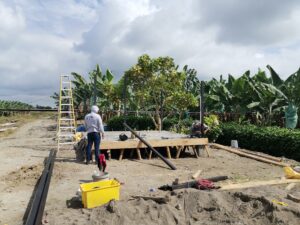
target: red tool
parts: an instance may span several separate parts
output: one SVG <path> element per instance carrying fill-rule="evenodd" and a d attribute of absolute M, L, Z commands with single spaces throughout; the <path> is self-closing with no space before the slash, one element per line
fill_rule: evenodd
<path fill-rule="evenodd" d="M 107 166 L 105 156 L 105 154 L 100 154 L 99 156 L 99 160 L 98 167 L 100 171 L 105 172 L 106 166 Z"/>

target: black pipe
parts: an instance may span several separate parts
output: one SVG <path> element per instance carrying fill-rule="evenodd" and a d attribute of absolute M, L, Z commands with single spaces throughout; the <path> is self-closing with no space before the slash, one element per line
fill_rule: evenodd
<path fill-rule="evenodd" d="M 172 170 L 176 170 L 176 167 L 169 161 L 165 158 L 149 144 L 146 140 L 141 137 L 129 126 L 124 122 L 123 124 L 128 130 L 132 132 L 133 136 L 134 135 L 142 142 L 154 153 L 166 163 Z"/>
<path fill-rule="evenodd" d="M 56 152 L 57 151 L 54 150 L 50 151 L 49 156 L 41 176 L 39 180 L 38 186 L 35 194 L 29 214 L 26 221 L 25 225 L 38 225 L 42 224 L 42 218 L 44 210 L 48 192 L 51 179 L 51 177 L 54 165 L 54 161 L 56 156 Z"/>

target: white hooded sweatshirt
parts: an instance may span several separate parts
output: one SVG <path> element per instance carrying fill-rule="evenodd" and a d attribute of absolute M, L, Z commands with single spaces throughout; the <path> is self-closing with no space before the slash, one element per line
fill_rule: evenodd
<path fill-rule="evenodd" d="M 99 132 L 104 134 L 104 130 L 102 121 L 101 117 L 98 113 L 99 109 L 97 106 L 92 106 L 91 111 L 91 113 L 87 114 L 85 117 L 85 125 L 87 132 L 88 133 L 95 132 Z"/>

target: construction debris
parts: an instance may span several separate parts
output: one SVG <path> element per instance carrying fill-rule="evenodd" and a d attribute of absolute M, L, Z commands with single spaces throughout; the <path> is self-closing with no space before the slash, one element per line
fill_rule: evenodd
<path fill-rule="evenodd" d="M 179 184 L 165 185 L 162 186 L 157 189 L 159 189 L 165 191 L 170 190 L 168 191 L 173 191 L 178 189 L 189 188 L 194 188 L 203 190 L 208 189 L 215 189 L 219 188 L 219 186 L 215 186 L 213 182 L 216 182 L 228 179 L 228 176 L 216 176 L 218 177 L 213 177 L 205 179 L 194 180 Z"/>
<path fill-rule="evenodd" d="M 291 194 L 287 194 L 287 199 L 291 200 L 297 203 L 300 203 L 300 197 L 297 197 Z"/>

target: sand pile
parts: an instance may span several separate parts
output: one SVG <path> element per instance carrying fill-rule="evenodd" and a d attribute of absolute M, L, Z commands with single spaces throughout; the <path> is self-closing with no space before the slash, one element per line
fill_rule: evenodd
<path fill-rule="evenodd" d="M 159 204 L 151 200 L 136 199 L 132 200 L 115 202 L 114 212 L 110 212 L 104 207 L 95 208 L 90 210 L 83 210 L 82 212 L 87 218 L 90 224 L 109 224 L 113 225 L 130 224 L 132 225 L 169 224 L 241 224 L 253 225 L 284 224 L 288 225 L 299 224 L 300 218 L 300 211 L 290 209 L 275 204 L 263 197 L 250 194 L 246 194 L 242 192 L 226 192 L 214 191 L 210 192 L 193 190 L 186 191 L 177 193 L 175 196 L 170 196 L 170 202 L 166 204 Z"/>
<path fill-rule="evenodd" d="M 29 186 L 35 185 L 41 174 L 44 167 L 42 164 L 36 164 L 38 165 L 24 166 L 23 166 L 19 169 L 12 172 L 11 172 L 2 179 L 3 181 L 8 183 L 14 186 L 21 185 L 31 185 Z"/>

